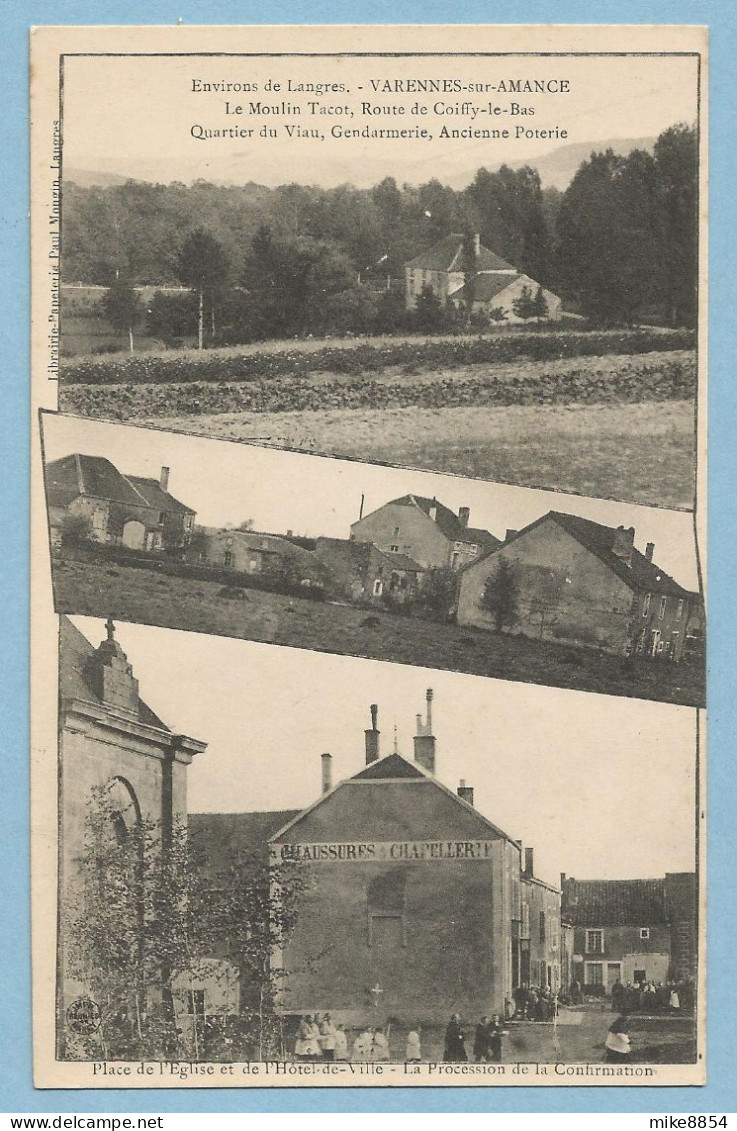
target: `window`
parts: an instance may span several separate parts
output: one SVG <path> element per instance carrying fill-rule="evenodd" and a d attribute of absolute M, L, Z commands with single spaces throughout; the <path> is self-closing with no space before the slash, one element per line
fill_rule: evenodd
<path fill-rule="evenodd" d="M 646 635 L 646 630 L 647 629 L 643 628 L 638 632 L 636 644 L 636 649 L 635 649 L 637 653 L 642 653 L 644 649 L 645 645 Z"/>
<path fill-rule="evenodd" d="M 586 951 L 589 953 L 604 953 L 603 931 L 598 929 L 596 930 L 586 930 Z"/>
<path fill-rule="evenodd" d="M 390 545 L 390 552 L 399 552 L 399 545 L 397 544 L 394 544 Z"/>
<path fill-rule="evenodd" d="M 649 613 L 651 600 L 651 593 L 645 593 L 643 600 L 643 609 L 642 613 L 643 617 L 647 617 Z"/>
<path fill-rule="evenodd" d="M 659 612 L 659 619 L 663 619 L 665 614 L 667 603 L 667 596 L 661 597 Z"/>
<path fill-rule="evenodd" d="M 546 918 L 544 910 L 539 911 L 539 940 L 541 944 L 545 944 L 546 940 Z"/>
<path fill-rule="evenodd" d="M 682 618 L 684 606 L 684 601 L 681 599 L 679 599 L 677 605 L 676 616 L 676 620 L 680 621 Z"/>
<path fill-rule="evenodd" d="M 232 567 L 233 563 L 233 552 L 227 549 L 224 553 L 224 567 L 228 568 Z"/>
<path fill-rule="evenodd" d="M 603 963 L 599 962 L 585 963 L 585 984 L 592 986 L 603 986 Z"/>
<path fill-rule="evenodd" d="M 407 946 L 405 908 L 406 870 L 402 868 L 395 868 L 370 880 L 367 893 L 368 933 L 368 946 L 382 952 L 388 957 L 399 949 Z"/>
<path fill-rule="evenodd" d="M 158 519 L 158 523 L 159 525 L 163 525 L 165 520 L 165 512 L 159 512 Z"/>
<path fill-rule="evenodd" d="M 522 927 L 521 932 L 522 938 L 526 939 L 529 938 L 530 933 L 529 910 L 530 910 L 529 906 L 526 902 L 522 904 Z"/>
<path fill-rule="evenodd" d="M 639 934 L 640 940 L 648 940 L 650 937 L 650 928 L 646 927 L 642 927 L 644 928 L 640 928 Z"/>
<path fill-rule="evenodd" d="M 401 527 L 397 526 L 394 529 L 394 537 L 398 537 L 400 533 L 400 528 Z"/>
<path fill-rule="evenodd" d="M 373 596 L 381 596 L 383 592 L 383 584 L 382 580 L 378 579 L 374 581 L 373 590 Z"/>

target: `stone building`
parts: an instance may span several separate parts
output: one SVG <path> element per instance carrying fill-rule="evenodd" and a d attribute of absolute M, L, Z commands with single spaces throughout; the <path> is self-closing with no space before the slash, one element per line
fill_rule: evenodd
<path fill-rule="evenodd" d="M 93 541 L 141 550 L 184 549 L 191 539 L 197 512 L 168 493 L 170 469 L 162 466 L 159 479 L 125 475 L 104 457 L 76 453 L 48 463 L 45 468 L 46 494 L 52 542 L 57 545 L 61 540 L 65 519 L 70 515 L 87 520 L 87 535 Z"/>
<path fill-rule="evenodd" d="M 458 569 L 500 545 L 500 541 L 486 530 L 470 527 L 470 508 L 460 507 L 458 515 L 437 500 L 411 494 L 392 500 L 351 525 L 351 540 L 372 543 L 384 553 L 404 554 L 425 569 L 440 568 Z"/>
<path fill-rule="evenodd" d="M 140 822 L 153 822 L 160 831 L 164 850 L 176 827 L 187 823 L 187 769 L 194 756 L 205 751 L 206 743 L 172 731 L 141 697 L 132 666 L 115 637 L 113 622 L 107 621 L 107 636 L 97 647 L 89 642 L 65 616 L 60 618 L 59 648 L 59 841 L 58 886 L 60 911 L 57 956 L 57 996 L 60 1048 L 64 1042 L 64 1020 L 69 1003 L 91 990 L 72 970 L 66 915 L 78 892 L 87 814 L 97 791 L 104 790 L 111 812 L 111 835 L 119 839 Z"/>
<path fill-rule="evenodd" d="M 411 600 L 418 592 L 425 569 L 405 554 L 397 552 L 382 552 L 373 543 L 353 540 L 319 537 L 316 542 L 315 556 L 326 569 L 328 591 L 333 596 L 344 597 L 353 601 L 380 600 L 390 593 L 400 602 Z"/>
<path fill-rule="evenodd" d="M 515 312 L 514 305 L 526 286 L 534 298 L 538 291 L 539 284 L 481 244 L 478 234 L 474 236 L 471 246 L 465 250 L 463 234 L 452 233 L 405 264 L 405 303 L 408 310 L 414 309 L 423 288 L 430 288 L 444 306 L 448 304 L 470 306 L 473 312 L 494 310 L 502 315 L 504 323 L 517 323 L 526 321 Z M 546 306 L 546 320 L 558 320 L 561 314 L 561 299 L 550 291 L 543 289 Z"/>
<path fill-rule="evenodd" d="M 694 981 L 696 977 L 697 943 L 697 899 L 695 873 L 672 873 L 658 879 L 614 880 L 579 880 L 561 875 L 562 903 L 563 914 L 574 924 L 574 975 L 586 993 L 610 995 L 614 984 L 665 983 L 670 980 Z"/>
<path fill-rule="evenodd" d="M 644 655 L 678 661 L 683 657 L 688 627 L 699 617 L 702 604 L 699 595 L 683 588 L 653 561 L 654 543 L 648 543 L 644 554 L 634 547 L 634 528 L 612 528 L 577 516 L 551 511 L 520 531 L 510 530 L 503 544 L 464 568 L 460 578 L 457 614 L 458 624 L 497 628 L 495 613 L 486 607 L 485 592 L 505 569 L 514 591 L 511 611 L 501 625 L 504 630 L 537 638 L 595 647 L 623 655 Z"/>

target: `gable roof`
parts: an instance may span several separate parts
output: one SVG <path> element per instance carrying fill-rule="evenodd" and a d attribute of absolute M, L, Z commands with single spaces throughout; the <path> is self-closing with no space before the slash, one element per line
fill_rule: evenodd
<path fill-rule="evenodd" d="M 156 510 L 184 514 L 196 514 L 195 510 L 187 506 L 172 496 L 168 491 L 164 491 L 156 479 L 133 476 L 125 476 L 129 483 L 140 493 L 151 508 Z"/>
<path fill-rule="evenodd" d="M 91 673 L 91 664 L 97 650 L 66 616 L 62 615 L 59 622 L 59 690 L 60 698 L 78 699 L 103 705 L 103 701 L 98 694 Z M 142 723 L 170 733 L 170 729 L 139 696 L 138 701 L 138 719 Z"/>
<path fill-rule="evenodd" d="M 118 502 L 128 505 L 147 506 L 146 500 L 127 478 L 106 458 L 76 453 L 51 462 L 46 465 L 45 472 L 48 499 L 50 504 L 64 506 L 79 496 L 84 496 Z"/>
<path fill-rule="evenodd" d="M 126 505 L 144 506 L 160 511 L 193 514 L 197 513 L 163 490 L 156 479 L 124 475 L 106 457 L 75 453 L 46 464 L 45 472 L 47 494 L 50 505 L 65 506 L 80 496 L 112 501 Z"/>
<path fill-rule="evenodd" d="M 486 272 L 481 272 L 475 275 L 472 288 L 474 301 L 481 302 L 488 302 L 522 276 L 512 268 L 511 270 L 492 273 Z M 468 296 L 469 288 L 468 284 L 464 284 L 462 288 L 454 293 L 454 298 L 464 298 Z"/>
<path fill-rule="evenodd" d="M 460 233 L 451 233 L 406 263 L 405 267 L 449 272 L 462 270 L 462 256 L 464 236 Z M 499 256 L 482 245 L 477 256 L 475 265 L 477 271 L 507 271 L 516 273 L 514 267 Z"/>
<path fill-rule="evenodd" d="M 595 556 L 632 589 L 641 592 L 656 592 L 684 598 L 693 597 L 693 593 L 683 588 L 654 562 L 633 547 L 631 560 L 629 565 L 612 551 L 616 529 L 585 518 L 561 512 L 550 511 L 511 536 L 485 556 L 463 567 L 463 572 L 474 568 L 498 550 L 525 536 L 528 532 L 547 521 L 553 521 Z"/>
<path fill-rule="evenodd" d="M 592 927 L 621 926 L 647 926 L 668 921 L 665 903 L 665 879 L 609 880 L 594 880 L 582 881 L 566 878 L 563 884 L 562 893 L 562 913 L 568 916 L 575 925 Z"/>
<path fill-rule="evenodd" d="M 501 542 L 488 531 L 477 528 L 466 528 L 455 513 L 436 499 L 409 494 L 387 502 L 384 506 L 396 505 L 401 506 L 414 506 L 420 509 L 429 517 L 431 508 L 436 507 L 435 524 L 448 539 L 454 541 L 476 542 L 489 549 L 499 546 Z M 373 514 L 384 508 L 379 507 Z"/>

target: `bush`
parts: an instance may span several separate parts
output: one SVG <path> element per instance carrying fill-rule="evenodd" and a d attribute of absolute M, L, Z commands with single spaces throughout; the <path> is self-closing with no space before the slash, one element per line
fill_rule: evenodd
<path fill-rule="evenodd" d="M 258 351 L 246 353 L 194 351 L 168 356 L 132 355 L 111 360 L 93 359 L 66 361 L 62 364 L 60 376 L 63 383 L 103 385 L 234 382 L 253 383 L 266 379 L 300 379 L 315 373 L 338 373 L 358 376 L 410 364 L 436 371 L 477 364 L 493 364 L 526 359 L 538 361 L 591 356 L 636 354 L 691 349 L 695 347 L 694 331 L 645 329 L 595 332 L 545 329 L 541 332 L 527 329 L 517 333 L 502 332 L 482 337 L 461 336 L 427 341 L 400 341 L 383 344 L 331 345 L 312 351 L 286 348 L 277 352 Z"/>

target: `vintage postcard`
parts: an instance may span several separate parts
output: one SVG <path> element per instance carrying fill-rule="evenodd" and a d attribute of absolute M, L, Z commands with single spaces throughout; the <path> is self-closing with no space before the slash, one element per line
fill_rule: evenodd
<path fill-rule="evenodd" d="M 486 27 L 38 28 L 33 30 L 33 598 L 32 745 L 34 1077 L 38 1087 L 117 1088 L 693 1085 L 705 1082 L 705 751 L 706 31 L 698 27 Z"/>

